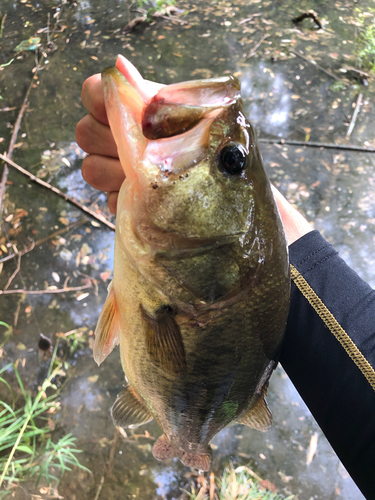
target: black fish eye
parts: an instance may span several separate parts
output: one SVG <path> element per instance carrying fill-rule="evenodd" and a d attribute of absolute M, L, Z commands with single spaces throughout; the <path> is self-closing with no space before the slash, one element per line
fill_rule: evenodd
<path fill-rule="evenodd" d="M 220 165 L 228 174 L 233 175 L 237 175 L 241 173 L 246 167 L 247 154 L 245 149 L 242 144 L 228 144 L 220 151 L 219 155 L 219 159 Z"/>

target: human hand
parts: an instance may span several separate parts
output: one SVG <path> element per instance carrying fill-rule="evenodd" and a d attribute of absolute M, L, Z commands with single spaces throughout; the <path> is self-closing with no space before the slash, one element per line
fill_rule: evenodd
<path fill-rule="evenodd" d="M 82 103 L 89 113 L 76 126 L 76 142 L 88 155 L 82 162 L 82 176 L 92 187 L 107 192 L 108 198 L 108 206 L 112 213 L 116 214 L 118 193 L 125 176 L 118 157 L 117 148 L 109 126 L 104 101 L 104 97 L 100 73 L 90 77 L 84 82 L 81 95 Z M 288 244 L 289 245 L 313 229 L 307 221 L 281 194 L 277 189 L 272 186 L 274 196 L 283 222 Z M 154 95 L 162 85 L 151 82 L 148 82 L 150 96 Z M 120 55 L 115 65 L 124 73 L 124 62 Z M 137 78 L 137 74 L 129 74 L 129 68 L 127 68 L 127 76 L 129 80 Z"/>
<path fill-rule="evenodd" d="M 313 230 L 313 228 L 305 218 L 299 213 L 273 185 L 271 185 L 275 200 L 277 204 L 281 218 L 283 223 L 288 245 L 290 245 L 304 235 Z"/>
<path fill-rule="evenodd" d="M 105 107 L 103 89 L 100 74 L 96 74 L 85 80 L 82 87 L 81 98 L 83 105 L 89 113 L 79 121 L 76 127 L 76 142 L 88 155 L 82 162 L 82 175 L 86 182 L 95 188 L 107 192 L 108 207 L 112 213 L 116 214 L 118 193 L 125 176 L 119 160 L 117 149 L 109 124 Z M 122 56 L 118 56 L 116 66 L 119 71 L 127 76 L 128 81 L 132 84 L 137 83 L 141 77 L 137 70 Z M 163 85 L 142 79 L 143 97 L 150 100 Z"/>
<path fill-rule="evenodd" d="M 76 143 L 89 155 L 82 161 L 82 175 L 86 182 L 95 188 L 107 192 L 109 209 L 116 215 L 117 200 L 120 187 L 125 178 L 118 156 L 117 149 L 114 139 L 109 126 L 104 101 L 104 96 L 100 74 L 95 74 L 87 79 L 83 84 L 81 96 L 82 103 L 89 113 L 79 121 L 76 127 Z"/>

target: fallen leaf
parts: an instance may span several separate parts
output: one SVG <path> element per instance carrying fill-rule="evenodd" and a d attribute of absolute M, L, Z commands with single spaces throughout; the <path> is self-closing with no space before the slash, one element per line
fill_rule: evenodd
<path fill-rule="evenodd" d="M 53 278 L 56 282 L 60 282 L 60 275 L 59 277 L 58 273 L 54 272 L 52 272 L 52 276 Z"/>
<path fill-rule="evenodd" d="M 88 377 L 88 380 L 93 383 L 94 383 L 98 380 L 99 376 L 100 375 L 96 375 Z"/>
<path fill-rule="evenodd" d="M 63 225 L 69 225 L 69 220 L 65 217 L 60 217 L 59 220 Z"/>
<path fill-rule="evenodd" d="M 85 292 L 87 293 L 84 293 L 80 295 L 77 297 L 77 301 L 80 301 L 84 299 L 90 295 L 89 292 Z"/>
<path fill-rule="evenodd" d="M 318 434 L 316 433 L 314 433 L 310 440 L 310 443 L 307 455 L 306 464 L 307 465 L 309 465 L 312 461 L 317 449 L 318 439 Z"/>
<path fill-rule="evenodd" d="M 260 483 L 262 487 L 269 490 L 273 492 L 276 492 L 277 490 L 276 486 L 271 482 L 268 480 L 264 480 Z"/>
<path fill-rule="evenodd" d="M 289 476 L 285 475 L 282 471 L 279 471 L 278 474 L 283 482 L 285 483 L 289 483 L 293 478 L 293 476 Z"/>
<path fill-rule="evenodd" d="M 71 251 L 65 248 L 63 248 L 60 252 L 60 258 L 66 262 L 67 262 L 71 259 L 73 255 Z"/>

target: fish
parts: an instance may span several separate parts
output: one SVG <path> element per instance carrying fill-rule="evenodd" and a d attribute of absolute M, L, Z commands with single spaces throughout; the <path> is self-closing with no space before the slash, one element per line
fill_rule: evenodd
<path fill-rule="evenodd" d="M 95 361 L 100 365 L 118 343 L 126 383 L 113 404 L 111 413 L 114 424 L 121 427 L 136 427 L 154 419 L 163 431 L 151 450 L 157 460 L 177 458 L 185 465 L 203 471 L 209 470 L 212 458 L 211 440 L 225 427 L 239 423 L 264 432 L 271 426 L 272 417 L 265 398 L 270 377 L 277 364 L 289 309 L 290 285 L 288 250 L 283 228 L 258 147 L 255 130 L 244 115 L 239 80 L 232 76 L 161 85 L 147 81 L 127 59 L 119 55 L 116 65 L 101 72 L 107 116 L 126 178 L 120 189 L 117 208 L 113 278 L 96 328 L 93 352 Z"/>

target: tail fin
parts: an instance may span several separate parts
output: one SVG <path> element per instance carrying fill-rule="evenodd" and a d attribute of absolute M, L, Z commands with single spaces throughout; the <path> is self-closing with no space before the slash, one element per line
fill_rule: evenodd
<path fill-rule="evenodd" d="M 189 467 L 204 471 L 209 471 L 210 469 L 212 453 L 211 449 L 207 447 L 206 453 L 200 453 L 186 452 L 168 441 L 167 437 L 163 434 L 155 443 L 152 450 L 154 458 L 158 460 L 164 460 L 172 458 L 179 458 L 183 464 Z"/>

